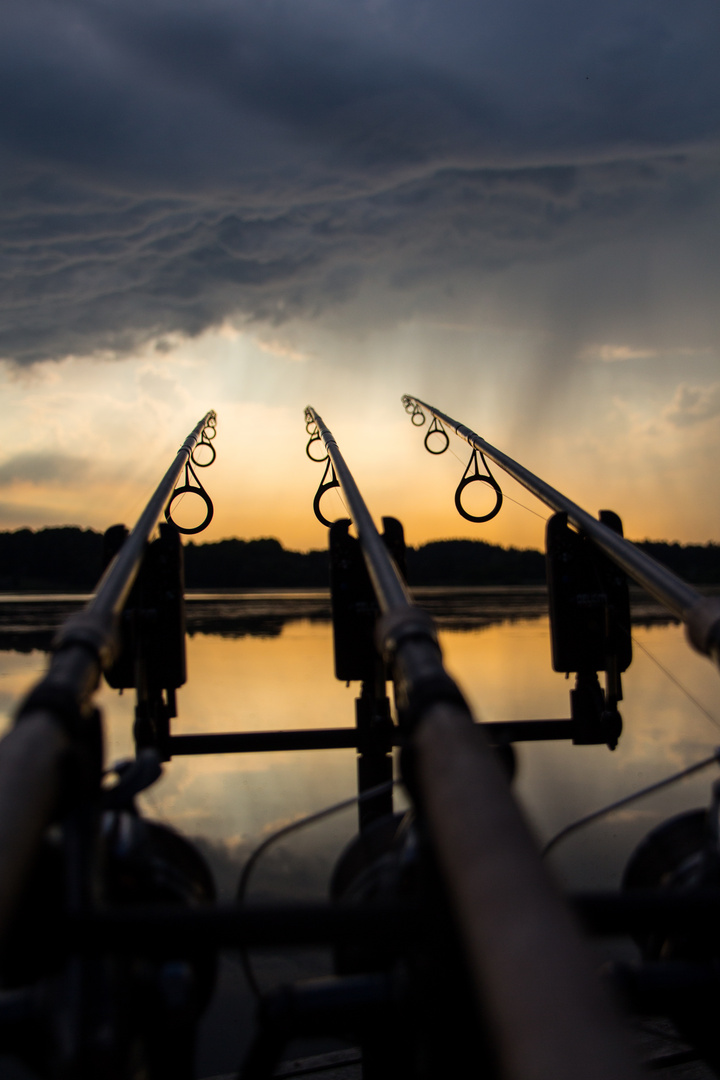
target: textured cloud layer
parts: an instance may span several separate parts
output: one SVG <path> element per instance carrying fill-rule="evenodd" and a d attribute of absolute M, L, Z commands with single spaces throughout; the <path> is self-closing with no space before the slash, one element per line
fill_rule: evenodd
<path fill-rule="evenodd" d="M 421 285 L 442 310 L 444 295 L 499 271 L 572 258 L 603 245 L 647 238 L 717 214 L 720 9 L 708 0 L 646 3 L 504 2 L 361 0 L 340 5 L 316 1 L 255 4 L 225 0 L 199 5 L 189 0 L 68 0 L 64 3 L 5 0 L 0 37 L 0 161 L 5 179 L 0 220 L 4 244 L 0 273 L 0 354 L 21 362 L 99 350 L 124 351 L 166 333 L 195 334 L 230 317 L 282 320 L 292 314 L 311 317 L 381 284 L 389 310 L 407 313 L 413 286 Z M 700 234 L 698 276 L 706 275 L 713 251 Z"/>
<path fill-rule="evenodd" d="M 667 419 L 673 424 L 680 427 L 692 425 L 717 417 L 720 413 L 720 382 L 706 387 L 690 386 L 686 384 L 682 384 L 678 387 L 673 401 L 665 413 Z"/>
<path fill-rule="evenodd" d="M 44 484 L 66 484 L 70 481 L 82 480 L 89 472 L 89 462 L 82 458 L 59 454 L 52 454 L 44 452 L 27 452 L 13 456 L 0 467 L 0 489 L 15 483 Z"/>

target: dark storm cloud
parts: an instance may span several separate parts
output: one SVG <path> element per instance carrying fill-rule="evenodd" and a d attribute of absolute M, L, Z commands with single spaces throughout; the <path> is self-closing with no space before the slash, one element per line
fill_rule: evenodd
<path fill-rule="evenodd" d="M 22 362 L 106 349 L 123 352 L 152 337 L 175 332 L 193 335 L 229 316 L 280 320 L 294 314 L 312 316 L 353 296 L 366 280 L 387 282 L 400 300 L 417 281 L 447 287 L 456 278 L 562 256 L 637 230 L 654 230 L 707 202 L 716 184 L 715 134 L 720 116 L 716 47 L 720 36 L 720 11 L 708 0 L 694 0 L 681 8 L 668 2 L 575 3 L 359 2 L 192 3 L 184 0 L 52 2 L 5 0 L 0 37 L 0 162 L 3 172 L 0 354 Z"/>

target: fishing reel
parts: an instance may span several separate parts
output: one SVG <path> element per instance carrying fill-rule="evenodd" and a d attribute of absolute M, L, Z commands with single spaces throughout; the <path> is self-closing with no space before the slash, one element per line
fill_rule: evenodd
<path fill-rule="evenodd" d="M 685 812 L 669 819 L 653 829 L 634 851 L 627 864 L 622 881 L 623 890 L 629 892 L 649 889 L 688 894 L 710 889 L 720 889 L 720 780 L 713 783 L 710 807 Z M 699 927 L 690 924 L 681 931 L 649 929 L 633 935 L 645 961 L 720 961 L 720 933 L 709 933 L 706 925 Z"/>
<path fill-rule="evenodd" d="M 191 843 L 169 827 L 142 818 L 134 806 L 134 796 L 160 774 L 158 755 L 146 750 L 134 761 L 115 766 L 117 781 L 90 810 L 76 809 L 47 831 L 25 889 L 8 943 L 0 960 L 0 1053 L 18 1058 L 39 1077 L 108 1077 L 119 1080 L 192 1077 L 196 1027 L 216 985 L 215 954 L 207 951 L 190 955 L 182 948 L 155 949 L 142 927 L 135 940 L 121 946 L 110 937 L 99 945 L 92 940 L 93 921 L 109 909 L 122 921 L 122 914 L 156 907 L 188 909 L 213 903 L 215 884 L 205 860 Z"/>
<path fill-rule="evenodd" d="M 403 943 L 347 943 L 334 949 L 335 971 L 342 976 L 381 975 L 387 980 L 388 998 L 381 1029 L 358 1030 L 368 1077 L 401 1075 L 424 1080 L 443 1075 L 461 1075 L 468 1060 L 485 1060 L 488 1078 L 492 1076 L 491 1055 L 478 1025 L 474 997 L 445 893 L 424 831 L 412 812 L 381 818 L 351 841 L 336 864 L 329 889 L 333 902 L 361 906 L 404 905 L 419 912 L 418 935 Z"/>
<path fill-rule="evenodd" d="M 289 1041 L 312 1036 L 333 1037 L 361 1049 L 364 1080 L 388 1080 L 399 1075 L 410 1080 L 432 1080 L 441 1075 L 462 1075 L 469 1060 L 482 1060 L 489 1080 L 494 1080 L 491 1050 L 477 1019 L 475 1000 L 447 900 L 426 839 L 412 812 L 388 814 L 365 825 L 340 855 L 330 881 L 330 899 L 335 907 L 364 914 L 363 924 L 376 913 L 376 932 L 343 937 L 333 945 L 334 976 L 283 986 L 261 997 L 256 1038 L 240 1072 L 241 1080 L 269 1080 Z M 383 929 L 383 915 L 390 911 L 400 913 L 404 931 L 391 937 Z"/>
<path fill-rule="evenodd" d="M 631 855 L 623 875 L 622 888 L 627 895 L 656 896 L 671 905 L 674 897 L 688 904 L 687 912 L 674 925 L 654 926 L 651 919 L 632 935 L 643 957 L 641 965 L 617 964 L 613 972 L 615 982 L 636 1011 L 669 1016 L 681 1034 L 715 1070 L 720 1070 L 720 1040 L 718 1036 L 717 1017 L 720 1006 L 720 933 L 717 927 L 717 905 L 720 894 L 720 780 L 713 784 L 710 806 L 682 813 L 667 820 L 652 830 Z M 693 919 L 692 902 L 697 904 L 698 917 Z"/>

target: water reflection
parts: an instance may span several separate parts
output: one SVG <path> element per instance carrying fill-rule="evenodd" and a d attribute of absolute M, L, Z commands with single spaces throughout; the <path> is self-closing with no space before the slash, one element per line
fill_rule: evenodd
<path fill-rule="evenodd" d="M 709 754 L 718 739 L 718 731 L 639 648 L 625 681 L 624 732 L 617 751 L 558 743 L 520 745 L 517 792 L 539 837 L 545 840 L 575 818 Z M 286 624 L 278 639 L 196 637 L 189 645 L 191 681 L 181 694 L 179 731 L 220 730 L 352 725 L 354 688 L 347 689 L 332 678 L 330 625 L 303 621 Z M 254 835 L 344 797 L 354 784 L 354 754 L 346 750 L 308 753 L 255 755 L 247 758 L 176 760 L 154 794 L 159 810 L 177 822 L 180 813 L 196 817 L 201 807 L 215 838 Z M 471 630 L 440 629 L 446 661 L 482 721 L 569 716 L 569 682 L 551 671 L 547 618 L 541 617 L 479 626 Z M 703 774 L 579 834 L 560 847 L 552 860 L 566 884 L 576 887 L 608 887 L 616 883 L 628 854 L 648 828 L 671 813 L 708 801 L 709 775 Z M 711 708 L 717 697 L 717 676 L 709 662 L 689 652 L 680 628 L 672 624 L 635 627 L 634 637 Z M 331 838 L 300 834 L 292 847 L 318 850 Z M 355 825 L 350 814 L 346 826 L 327 827 L 337 841 Z"/>
<path fill-rule="evenodd" d="M 188 606 L 188 684 L 179 691 L 176 733 L 353 726 L 356 685 L 347 688 L 334 679 L 328 595 L 320 592 L 279 593 L 259 592 L 223 596 L 196 595 Z M 709 753 L 720 733 L 640 647 L 635 647 L 633 664 L 625 677 L 624 730 L 618 749 L 535 743 L 520 746 L 517 791 L 538 836 L 545 840 L 570 821 Z M 146 798 L 148 811 L 186 831 L 234 853 L 290 819 L 346 797 L 355 787 L 355 753 L 343 750 L 176 758 Z M 418 599 L 437 619 L 446 662 L 482 721 L 568 717 L 570 683 L 552 671 L 544 589 L 419 590 Z M 581 833 L 561 845 L 552 861 L 567 884 L 609 885 L 615 882 L 629 849 L 648 826 L 669 813 L 707 800 L 709 777 L 703 774 Z M 14 705 L 45 668 L 44 653 L 56 625 L 78 604 L 72 597 L 23 599 L 3 597 L 0 606 L 0 720 L 8 718 Z M 636 641 L 686 685 L 711 712 L 717 701 L 717 675 L 710 664 L 687 648 L 681 629 L 647 604 L 633 606 L 643 623 L 632 628 Z M 104 687 L 98 696 L 106 718 L 108 759 L 132 754 L 132 694 L 120 696 Z M 353 813 L 292 840 L 293 850 L 324 863 L 323 845 L 340 843 L 354 828 Z"/>
<path fill-rule="evenodd" d="M 189 607 L 188 684 L 179 691 L 175 733 L 353 726 L 356 683 L 348 688 L 334 679 L 328 597 L 314 592 L 290 597 L 258 593 L 223 599 L 199 596 Z M 355 754 L 351 750 L 175 757 L 160 780 L 142 799 L 145 812 L 195 838 L 210 860 L 222 897 L 232 897 L 246 855 L 270 832 L 289 821 L 343 799 L 355 790 Z M 544 841 L 574 819 L 709 754 L 720 739 L 720 732 L 637 645 L 632 666 L 624 678 L 623 732 L 618 749 L 535 743 L 520 746 L 516 791 L 536 835 Z M 570 682 L 551 671 L 548 622 L 543 591 L 478 590 L 473 593 L 426 593 L 421 599 L 438 619 L 445 659 L 482 721 L 568 717 Z M 673 814 L 708 802 L 712 769 L 574 835 L 557 848 L 550 861 L 563 884 L 571 888 L 615 887 L 630 851 L 651 827 Z M 357 827 L 352 809 L 285 840 L 260 863 L 251 892 L 253 899 L 323 897 L 334 860 Z M 45 668 L 44 647 L 51 637 L 53 621 L 67 606 L 38 604 L 33 611 L 15 603 L 0 606 L 0 708 L 6 722 L 12 707 Z M 688 687 L 710 712 L 717 708 L 717 671 L 687 647 L 681 628 L 647 607 L 638 610 L 644 621 L 633 629 L 635 640 Z M 106 720 L 108 759 L 132 753 L 133 695 L 120 696 L 104 687 L 99 696 Z M 243 1039 L 220 1053 L 218 1035 L 228 1022 L 226 993 L 207 1021 L 204 1054 L 205 1072 L 229 1069 Z M 326 957 L 295 956 L 292 971 L 271 955 L 259 961 L 263 981 L 322 970 Z M 238 971 L 227 961 L 222 984 L 242 996 Z"/>
<path fill-rule="evenodd" d="M 355 687 L 347 688 L 333 679 L 329 597 L 323 592 L 282 593 L 258 592 L 222 596 L 197 594 L 188 605 L 188 683 L 179 693 L 178 733 L 346 726 L 353 725 Z M 561 744 L 529 744 L 521 747 L 517 790 L 538 835 L 545 839 L 573 819 L 706 754 L 719 737 L 714 727 L 642 650 L 636 646 L 634 662 L 625 678 L 624 732 L 617 750 Z M 568 716 L 570 683 L 551 671 L 545 590 L 498 589 L 420 590 L 417 598 L 436 618 L 447 663 L 482 721 Z M 276 825 L 346 796 L 356 782 L 352 750 L 176 758 L 147 799 L 153 813 L 216 844 L 250 843 Z M 707 798 L 708 778 L 703 775 L 566 841 L 552 860 L 567 881 L 610 884 L 633 841 L 658 817 Z M 44 668 L 44 654 L 56 625 L 79 603 L 75 597 L 36 597 L 31 604 L 21 597 L 3 597 L 0 606 L 0 709 L 4 717 Z M 634 637 L 661 663 L 683 681 L 711 711 L 717 699 L 717 678 L 710 664 L 687 648 L 680 628 L 662 617 L 658 610 L 636 599 Z M 103 689 L 99 698 L 107 719 L 108 756 L 112 759 L 132 753 L 132 697 Z M 353 828 L 353 814 L 347 814 L 347 824 L 323 827 L 342 836 Z M 299 836 L 293 842 L 296 850 L 322 844 Z"/>

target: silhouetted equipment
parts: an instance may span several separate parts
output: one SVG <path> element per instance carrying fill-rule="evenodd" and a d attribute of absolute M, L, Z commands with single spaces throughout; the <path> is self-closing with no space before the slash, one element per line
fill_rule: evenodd
<path fill-rule="evenodd" d="M 500 490 L 484 459 L 489 458 L 555 512 L 547 522 L 547 569 L 554 670 L 576 673 L 576 686 L 571 695 L 574 743 L 605 741 L 614 749 L 623 727 L 617 704 L 622 698 L 621 674 L 632 662 L 629 598 L 626 574 L 684 622 L 690 643 L 720 666 L 720 599 L 706 597 L 625 539 L 619 517 L 611 511 L 601 511 L 598 519 L 464 425 L 422 400 L 406 395 L 401 399 L 414 424 L 424 423 L 426 412 L 432 416 L 433 429 L 447 435 L 447 427 L 471 446 L 473 455 L 454 497 L 459 511 L 469 520 L 484 521 L 496 515 L 503 501 Z M 463 490 L 470 482 L 488 483 L 496 494 L 496 506 L 484 517 L 472 517 L 465 512 L 459 499 Z M 487 471 L 485 475 L 478 473 L 476 454 L 481 456 Z M 596 672 L 605 672 L 605 690 L 600 689 Z"/>
<path fill-rule="evenodd" d="M 577 674 L 576 686 L 571 693 L 572 737 L 575 743 L 605 741 L 614 749 L 623 726 L 616 705 L 622 698 L 621 675 L 632 662 L 628 576 L 684 622 L 690 644 L 720 665 L 720 601 L 702 594 L 624 539 L 621 521 L 612 511 L 601 511 L 597 520 L 554 488 L 461 423 L 420 399 L 406 395 L 401 399 L 415 426 L 423 426 L 428 413 L 433 419 L 424 443 L 431 453 L 443 453 L 449 446 L 448 428 L 470 445 L 473 454 L 455 495 L 456 507 L 468 520 L 487 521 L 501 508 L 502 494 L 487 465 L 487 457 L 554 511 L 547 521 L 547 576 L 553 669 Z M 578 906 L 587 924 L 597 932 L 630 931 L 642 951 L 642 965 L 616 964 L 614 979 L 629 1003 L 640 1011 L 668 1015 L 701 1057 L 720 1070 L 720 1045 L 715 1018 L 720 995 L 717 973 L 720 943 L 704 916 L 720 898 L 720 781 L 714 784 L 711 807 L 682 813 L 653 830 L 628 861 L 621 894 L 584 898 Z M 488 515 L 473 517 L 462 508 L 461 492 L 474 481 L 488 484 L 496 494 L 496 505 Z M 431 431 L 446 438 L 433 448 L 428 442 Z M 596 677 L 599 671 L 606 673 L 604 693 Z M 563 737 L 559 725 L 544 737 Z M 479 473 L 477 454 L 485 464 L 486 474 Z M 568 826 L 548 847 L 576 827 Z"/>
<path fill-rule="evenodd" d="M 480 454 L 485 472 L 481 474 L 478 459 L 478 452 L 475 448 L 472 452 L 468 465 L 455 492 L 455 504 L 458 511 L 466 520 L 476 523 L 483 523 L 493 519 L 502 509 L 503 495 L 499 485 L 491 473 L 484 456 Z M 464 490 L 470 485 L 478 482 L 486 484 L 493 490 L 495 497 L 495 503 L 487 513 L 480 515 L 472 515 L 463 505 L 462 498 Z M 443 453 L 445 449 L 437 450 L 431 450 L 426 435 L 425 444 L 427 449 L 434 454 Z M 447 432 L 442 432 L 447 438 Z"/>
<path fill-rule="evenodd" d="M 566 514 L 569 523 L 603 552 L 623 571 L 684 623 L 689 641 L 700 652 L 712 658 L 720 667 L 720 600 L 704 596 L 665 567 L 624 539 L 623 535 L 601 518 L 597 520 L 567 497 L 507 455 L 493 446 L 470 429 L 434 407 L 412 396 L 405 395 L 402 401 L 414 424 L 424 424 L 427 411 L 439 425 L 445 425 L 482 455 L 490 459 L 555 512 Z"/>
<path fill-rule="evenodd" d="M 217 418 L 209 411 L 187 437 L 131 532 L 117 525 L 106 536 L 107 569 L 86 609 L 66 622 L 55 639 L 49 670 L 19 707 L 16 725 L 0 744 L 0 942 L 11 956 L 2 974 L 18 1006 L 0 1013 L 0 1045 L 15 1047 L 41 1075 L 74 1077 L 156 1075 L 189 1076 L 195 1020 L 212 988 L 214 959 L 172 950 L 151 962 L 131 952 L 121 964 L 108 965 L 101 953 L 79 959 L 64 948 L 61 926 L 67 918 L 80 918 L 108 905 L 190 906 L 211 901 L 215 893 L 204 862 L 188 842 L 166 828 L 139 820 L 133 797 L 160 776 L 159 758 L 166 755 L 170 719 L 175 713 L 175 689 L 185 681 L 182 552 L 170 512 L 182 469 L 188 488 L 189 463 L 200 445 L 211 445 Z M 103 732 L 93 696 L 104 671 L 111 685 L 137 689 L 136 760 L 117 767 L 115 786 L 103 788 Z M 42 920 L 60 933 L 52 948 L 38 951 L 35 943 Z M 209 522 L 213 505 L 198 481 L 193 491 L 201 495 Z M 161 526 L 158 540 L 149 540 L 164 509 L 168 524 Z"/>
<path fill-rule="evenodd" d="M 187 439 L 132 532 L 116 525 L 105 534 L 107 569 L 89 606 L 62 628 L 48 672 L 20 707 L 17 724 L 0 746 L 0 1052 L 17 1054 L 40 1078 L 71 1080 L 192 1080 L 195 1026 L 213 990 L 218 950 L 240 949 L 252 987 L 248 948 L 330 945 L 335 974 L 262 993 L 251 1049 L 239 1072 L 242 1080 L 269 1080 L 288 1043 L 297 1037 L 335 1036 L 361 1046 L 363 1080 L 465 1075 L 468 1061 L 495 1080 L 622 1080 L 636 1074 L 564 902 L 555 893 L 511 791 L 514 742 L 561 738 L 615 746 L 620 733 L 621 675 L 632 661 L 627 573 L 683 607 L 695 641 L 717 652 L 717 608 L 624 541 L 618 516 L 606 511 L 596 520 L 473 433 L 415 398 L 403 402 L 417 428 L 432 414 L 424 442 L 432 454 L 450 445 L 446 425 L 468 441 L 473 453 L 455 496 L 458 510 L 471 520 L 488 520 L 500 510 L 503 496 L 488 459 L 518 478 L 554 509 L 546 534 L 554 668 L 577 674 L 569 718 L 478 724 L 443 661 L 434 622 L 415 604 L 406 582 L 403 526 L 387 516 L 380 534 L 336 441 L 314 408 L 306 409 L 307 456 L 325 466 L 313 509 L 329 530 L 335 675 L 360 684 L 353 728 L 172 734 L 176 689 L 186 681 L 181 532 L 193 533 L 210 521 L 213 506 L 195 471 L 214 461 L 215 413 L 208 413 Z M 244 905 L 244 886 L 261 846 L 244 867 L 236 904 L 218 905 L 212 875 L 195 845 L 166 826 L 144 820 L 134 799 L 160 776 L 162 760 L 180 754 L 303 750 L 340 747 L 357 751 L 359 833 L 336 862 L 327 904 Z M 720 786 L 716 785 L 710 807 L 679 816 L 652 832 L 630 860 L 621 892 L 570 898 L 590 933 L 632 935 L 643 953 L 640 965 L 618 965 L 613 976 L 633 1004 L 670 1016 L 710 1062 L 720 1062 L 715 1005 L 719 1001 L 717 915 L 720 898 Z M 135 757 L 103 773 L 102 726 L 92 698 L 102 672 L 111 687 L 136 690 Z M 206 507 L 202 525 L 174 526 L 171 511 L 192 492 Z M 488 514 L 469 514 L 462 498 L 477 483 L 490 487 L 495 504 Z M 398 813 L 392 800 L 395 748 L 410 810 Z M 320 503 L 333 490 L 343 499 L 343 517 L 331 523 Z M 150 540 L 164 507 L 167 521 Z"/>
<path fill-rule="evenodd" d="M 170 524 L 161 523 L 158 538 L 149 543 L 139 572 L 121 615 L 118 654 L 112 664 L 104 673 L 107 682 L 113 689 L 137 689 L 135 736 L 138 746 L 152 746 L 167 758 L 171 719 L 176 715 L 175 691 L 186 682 L 184 581 L 182 548 L 178 530 Z M 123 526 L 113 526 L 105 535 L 107 561 L 115 555 L 115 546 L 127 533 Z"/>
<path fill-rule="evenodd" d="M 408 1075 L 452 1075 L 474 1056 L 502 1076 L 520 1078 L 535 1076 L 539 1059 L 550 1077 L 633 1075 L 584 962 L 570 922 L 550 886 L 510 792 L 504 770 L 473 719 L 461 692 L 444 668 L 433 622 L 413 603 L 395 560 L 381 537 L 334 438 L 317 412 L 308 406 L 305 421 L 312 444 L 321 436 L 334 475 L 351 518 L 378 610 L 374 636 L 378 656 L 373 698 L 379 713 L 386 676 L 393 679 L 403 776 L 418 816 L 402 825 L 390 814 L 362 824 L 360 836 L 344 857 L 333 884 L 336 894 L 360 903 L 370 898 L 412 897 L 425 913 L 427 933 L 413 950 L 373 957 L 366 949 L 340 953 L 342 978 L 364 976 L 372 959 L 374 974 L 387 980 L 376 985 L 376 1010 L 370 1025 L 357 1018 L 354 1025 L 369 1078 L 395 1075 L 411 1061 L 423 1061 L 426 1070 Z M 403 1012 L 393 1014 L 394 1038 L 378 1023 L 398 994 L 398 971 L 406 988 Z M 349 522 L 339 521 L 331 526 L 331 545 L 347 542 Z M 346 580 L 341 576 L 332 583 L 341 595 L 332 601 L 345 615 Z M 336 668 L 344 671 L 344 643 L 336 628 Z M 520 933 L 525 937 L 522 951 L 503 946 Z M 317 516 L 324 521 L 317 504 L 327 488 L 325 477 L 314 502 Z M 552 1002 L 539 988 L 553 986 Z M 396 522 L 391 533 L 401 535 Z"/>

